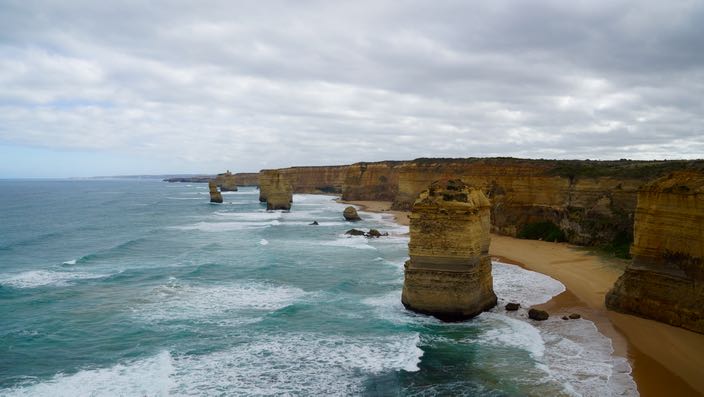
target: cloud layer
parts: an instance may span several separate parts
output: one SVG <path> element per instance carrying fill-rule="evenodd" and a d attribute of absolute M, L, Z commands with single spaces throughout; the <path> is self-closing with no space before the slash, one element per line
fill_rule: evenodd
<path fill-rule="evenodd" d="M 5 1 L 0 4 L 0 144 L 48 149 L 116 153 L 152 160 L 150 172 L 244 170 L 295 165 L 331 164 L 422 157 L 510 156 L 556 158 L 685 158 L 704 157 L 704 5 L 701 1 L 645 2 L 596 1 L 388 2 L 254 2 L 103 2 Z"/>

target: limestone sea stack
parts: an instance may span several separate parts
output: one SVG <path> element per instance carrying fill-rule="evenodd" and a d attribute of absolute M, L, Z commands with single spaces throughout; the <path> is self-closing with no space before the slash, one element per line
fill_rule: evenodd
<path fill-rule="evenodd" d="M 633 260 L 606 296 L 605 302 L 608 309 L 641 316 L 699 332 L 704 334 L 704 173 L 694 172 L 677 172 L 647 184 L 639 190 L 634 225 L 634 242 L 631 248 Z"/>
<path fill-rule="evenodd" d="M 497 299 L 493 291 L 493 281 L 491 273 L 491 261 L 488 253 L 490 241 L 490 202 L 481 190 L 468 186 L 460 180 L 443 180 L 432 183 L 427 190 L 422 191 L 412 207 L 410 218 L 410 237 L 409 250 L 410 260 L 406 262 L 402 299 L 402 303 L 407 309 L 434 316 L 445 321 L 457 321 L 471 318 L 495 306 Z"/>
<path fill-rule="evenodd" d="M 276 171 L 269 180 L 268 189 L 266 196 L 267 210 L 290 210 L 292 201 L 292 187 L 290 182 L 286 176 Z"/>
<path fill-rule="evenodd" d="M 210 200 L 211 203 L 223 203 L 223 198 L 221 193 L 218 189 L 218 187 L 215 181 L 211 180 L 208 183 L 209 188 Z"/>

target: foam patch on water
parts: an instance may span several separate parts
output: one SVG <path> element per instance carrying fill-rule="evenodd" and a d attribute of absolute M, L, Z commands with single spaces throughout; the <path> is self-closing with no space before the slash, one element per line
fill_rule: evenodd
<path fill-rule="evenodd" d="M 61 264 L 65 265 L 75 265 L 77 263 L 77 259 L 73 259 L 73 260 L 66 261 Z"/>
<path fill-rule="evenodd" d="M 6 396 L 101 396 L 237 395 L 250 396 L 273 395 L 348 395 L 362 393 L 366 376 L 392 371 L 416 371 L 423 352 L 418 346 L 420 339 L 416 332 L 398 335 L 379 337 L 342 337 L 319 334 L 291 334 L 261 337 L 228 350 L 202 355 L 173 355 L 168 352 L 163 352 L 153 357 L 133 362 L 118 364 L 109 368 L 84 370 L 72 375 L 59 374 L 47 381 L 1 391 Z"/>
<path fill-rule="evenodd" d="M 565 286 L 558 281 L 546 275 L 528 270 L 522 268 L 518 266 L 495 261 L 492 261 L 492 274 L 494 281 L 494 291 L 499 299 L 509 302 L 519 302 L 522 306 L 527 307 L 547 302 L 553 297 L 565 291 Z"/>
<path fill-rule="evenodd" d="M 504 347 L 512 347 L 521 349 L 527 351 L 534 359 L 538 360 L 542 358 L 545 353 L 545 344 L 538 329 L 526 322 L 496 313 L 486 312 L 481 314 L 480 319 L 482 322 L 490 324 L 488 328 L 479 339 L 484 343 Z"/>
<path fill-rule="evenodd" d="M 282 212 L 268 212 L 264 211 L 250 212 L 225 212 L 219 211 L 214 213 L 214 216 L 218 217 L 222 217 L 235 220 L 246 221 L 266 221 L 277 220 L 282 219 Z"/>
<path fill-rule="evenodd" d="M 188 231 L 191 230 L 195 230 L 207 232 L 219 232 L 241 230 L 265 228 L 277 225 L 280 223 L 276 220 L 268 222 L 199 222 L 192 224 L 172 227 L 172 229 Z"/>
<path fill-rule="evenodd" d="M 98 397 L 127 396 L 169 396 L 171 391 L 176 385 L 172 377 L 175 371 L 173 360 L 169 352 L 162 352 L 156 356 L 146 359 L 129 363 L 119 364 L 109 368 L 83 370 L 71 375 L 59 374 L 44 382 L 20 386 L 12 389 L 0 390 L 0 394 L 9 397 L 31 396 L 36 397 L 65 397 L 88 396 Z"/>
<path fill-rule="evenodd" d="M 363 236 L 352 236 L 342 235 L 334 241 L 328 241 L 320 242 L 320 245 L 329 246 L 349 248 L 371 250 L 375 250 L 377 249 L 369 244 L 369 239 Z"/>
<path fill-rule="evenodd" d="M 154 288 L 146 298 L 146 302 L 133 309 L 136 316 L 150 322 L 166 322 L 176 320 L 192 320 L 211 323 L 243 324 L 258 321 L 260 315 L 286 307 L 305 297 L 308 293 L 296 287 L 280 286 L 254 281 L 215 286 L 192 286 L 172 278 L 167 284 Z M 244 312 L 256 312 L 245 316 Z"/>
<path fill-rule="evenodd" d="M 225 391 L 242 395 L 349 395 L 362 393 L 364 381 L 368 375 L 400 370 L 416 371 L 423 352 L 418 346 L 420 339 L 417 332 L 379 337 L 346 337 L 323 334 L 290 334 L 278 336 L 264 336 L 230 350 L 202 356 L 183 357 L 177 361 L 178 393 L 191 394 L 221 394 Z"/>
<path fill-rule="evenodd" d="M 269 244 L 269 241 L 265 239 L 261 239 L 259 242 L 260 245 L 264 246 Z"/>
<path fill-rule="evenodd" d="M 75 281 L 89 279 L 95 279 L 107 277 L 109 275 L 83 272 L 51 271 L 50 270 L 35 270 L 23 272 L 18 274 L 0 276 L 0 284 L 14 288 L 33 288 L 45 286 L 52 286 L 56 287 L 68 285 Z"/>

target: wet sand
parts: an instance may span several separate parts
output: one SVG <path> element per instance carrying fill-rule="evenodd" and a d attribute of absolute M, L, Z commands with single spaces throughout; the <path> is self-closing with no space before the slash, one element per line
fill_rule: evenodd
<path fill-rule="evenodd" d="M 603 297 L 622 273 L 628 261 L 602 255 L 585 248 L 562 243 L 553 243 L 492 235 L 490 254 L 504 261 L 551 276 L 564 284 L 568 291 L 539 306 L 553 315 L 560 316 L 574 312 L 594 322 L 602 334 L 612 339 L 614 354 L 628 358 L 641 396 L 704 396 L 704 335 L 657 322 L 606 310 Z M 409 225 L 408 212 L 390 210 L 391 202 L 371 201 L 353 201 L 348 203 L 360 206 L 363 210 L 393 214 L 398 224 Z"/>

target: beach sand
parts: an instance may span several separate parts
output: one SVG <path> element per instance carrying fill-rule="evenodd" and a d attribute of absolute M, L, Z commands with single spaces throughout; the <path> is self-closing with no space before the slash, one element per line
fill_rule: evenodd
<path fill-rule="evenodd" d="M 504 261 L 551 276 L 564 284 L 568 291 L 539 306 L 554 315 L 560 316 L 574 312 L 594 322 L 602 334 L 612 339 L 614 354 L 628 358 L 641 396 L 704 396 L 704 335 L 650 320 L 605 310 L 604 301 L 605 295 L 623 271 L 628 261 L 606 256 L 585 248 L 562 243 L 553 243 L 493 235 L 489 254 Z M 391 203 L 378 201 L 352 201 L 347 203 L 360 206 L 363 210 L 393 214 L 398 224 L 409 225 L 408 212 L 390 210 Z"/>

